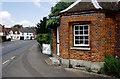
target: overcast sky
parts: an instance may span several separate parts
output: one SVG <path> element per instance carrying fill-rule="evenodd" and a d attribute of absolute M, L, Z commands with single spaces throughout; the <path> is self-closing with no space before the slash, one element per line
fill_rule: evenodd
<path fill-rule="evenodd" d="M 5 25 L 5 27 L 10 27 L 16 24 L 21 24 L 25 27 L 29 26 L 33 26 L 38 23 L 40 19 L 41 19 L 49 14 L 50 14 L 51 7 L 55 5 L 55 3 L 59 0 L 54 1 L 56 0 L 52 1 L 41 1 L 43 0 L 39 1 L 41 0 L 27 1 L 18 0 L 18 2 L 14 0 L 11 0 L 11 2 L 6 0 L 4 2 L 3 1 L 1 6 L 1 3 L 0 3 L 2 11 L 1 9 L 0 14 L 0 19 L 1 17 L 2 21 L 0 21 L 1 24 Z"/>

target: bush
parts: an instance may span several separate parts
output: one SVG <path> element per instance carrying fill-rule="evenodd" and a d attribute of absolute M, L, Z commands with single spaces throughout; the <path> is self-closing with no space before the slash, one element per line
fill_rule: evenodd
<path fill-rule="evenodd" d="M 37 38 L 37 40 L 41 45 L 41 47 L 43 43 L 48 44 L 50 44 L 50 38 L 49 34 L 38 34 L 36 40 Z"/>
<path fill-rule="evenodd" d="M 104 68 L 101 68 L 98 72 L 98 73 L 105 74 L 106 73 Z"/>
<path fill-rule="evenodd" d="M 120 77 L 120 60 L 117 60 L 119 59 L 112 57 L 114 56 L 108 56 L 110 55 L 106 54 L 105 59 L 104 68 L 102 68 L 98 71 L 101 73 L 106 74 L 110 74 Z"/>

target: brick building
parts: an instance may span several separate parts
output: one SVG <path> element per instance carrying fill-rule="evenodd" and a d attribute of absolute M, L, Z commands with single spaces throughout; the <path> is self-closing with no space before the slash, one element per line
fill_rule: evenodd
<path fill-rule="evenodd" d="M 119 42 L 120 36 L 120 2 L 97 2 L 97 0 L 91 0 L 91 2 L 82 2 L 82 0 L 78 0 L 66 9 L 60 12 L 61 20 L 61 25 L 53 29 L 53 53 L 61 57 L 61 61 L 63 64 L 67 64 L 69 63 L 69 59 L 71 60 L 71 64 L 75 65 L 74 66 L 78 64 L 91 67 L 98 69 L 102 66 L 105 58 L 105 54 L 107 53 L 114 56 L 114 55 L 118 55 L 116 56 L 120 57 L 120 40 Z"/>

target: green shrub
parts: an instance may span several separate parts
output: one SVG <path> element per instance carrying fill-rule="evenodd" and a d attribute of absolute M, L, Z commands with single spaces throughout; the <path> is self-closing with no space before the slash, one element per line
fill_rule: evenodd
<path fill-rule="evenodd" d="M 48 44 L 50 44 L 50 38 L 49 34 L 38 34 L 36 40 L 37 38 L 37 40 L 41 45 L 41 47 L 43 43 Z"/>
<path fill-rule="evenodd" d="M 46 27 L 48 28 L 52 28 L 60 25 L 60 19 L 61 21 L 60 17 L 55 17 L 47 21 Z"/>
<path fill-rule="evenodd" d="M 111 74 L 120 76 L 119 73 L 120 75 L 120 60 L 117 60 L 119 59 L 112 57 L 114 56 L 110 56 L 107 54 L 106 53 L 105 64 L 104 64 L 106 72 Z"/>
<path fill-rule="evenodd" d="M 120 77 L 120 59 L 119 61 L 116 57 L 115 59 L 114 57 L 107 54 L 106 53 L 105 59 L 104 68 L 102 68 L 98 71 L 101 73 L 106 74 L 104 73 L 109 74 L 110 74 Z"/>
<path fill-rule="evenodd" d="M 105 74 L 106 73 L 104 68 L 101 68 L 98 72 L 98 73 Z"/>

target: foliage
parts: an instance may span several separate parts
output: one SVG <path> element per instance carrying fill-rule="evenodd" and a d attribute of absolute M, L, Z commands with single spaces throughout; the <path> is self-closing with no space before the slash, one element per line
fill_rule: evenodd
<path fill-rule="evenodd" d="M 61 11 L 65 9 L 70 6 L 73 2 L 67 2 L 61 1 L 59 2 L 55 5 L 55 6 L 51 8 L 51 14 L 49 14 L 49 17 L 51 17 L 59 14 L 60 12 Z"/>
<path fill-rule="evenodd" d="M 22 28 L 23 26 L 24 25 L 15 24 L 17 25 L 12 26 L 16 28 L 17 27 L 18 28 Z"/>
<path fill-rule="evenodd" d="M 49 27 L 59 26 L 60 24 L 60 17 L 55 17 L 47 21 L 46 27 L 50 28 Z"/>
<path fill-rule="evenodd" d="M 48 44 L 50 43 L 50 39 L 48 38 L 50 38 L 49 34 L 38 34 L 36 40 L 37 38 L 37 40 L 41 45 L 41 47 L 43 43 Z"/>
<path fill-rule="evenodd" d="M 105 74 L 106 73 L 104 68 L 102 68 L 97 72 L 100 73 Z"/>
<path fill-rule="evenodd" d="M 46 27 L 46 21 L 48 20 L 47 17 L 44 17 L 42 21 L 41 19 L 39 23 L 37 23 L 37 27 L 36 30 L 37 34 L 43 34 L 50 33 L 50 29 Z"/>
<path fill-rule="evenodd" d="M 105 60 L 104 68 L 102 68 L 98 71 L 100 72 L 104 74 L 104 73 L 107 74 L 111 74 L 117 76 L 119 76 L 120 78 L 120 60 L 116 58 L 114 58 L 114 57 L 107 54 L 106 53 Z"/>
<path fill-rule="evenodd" d="M 50 41 L 51 51 L 51 56 L 53 56 L 53 35 L 52 37 L 53 33 L 51 29 L 50 37 Z"/>

